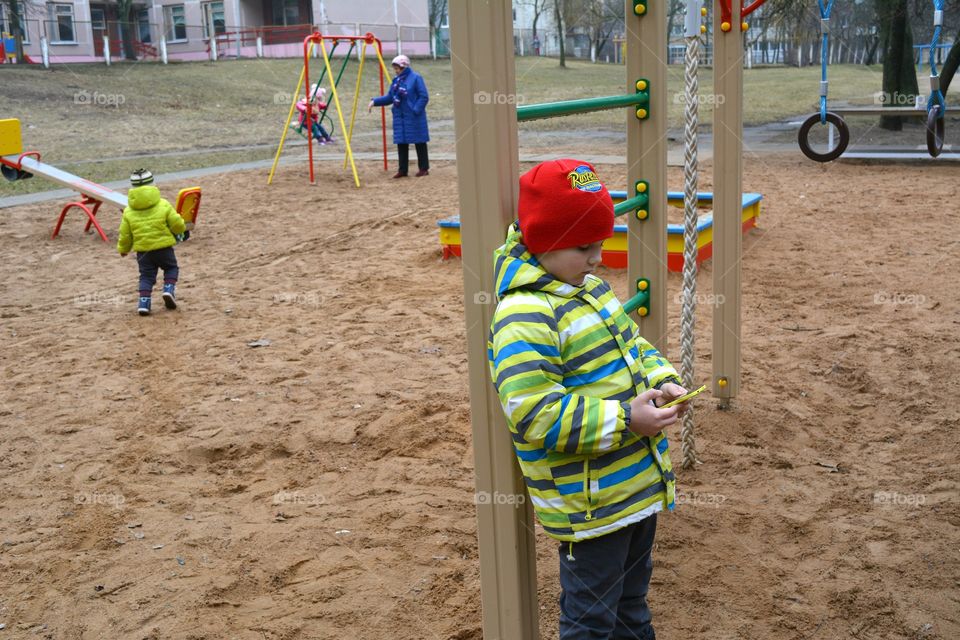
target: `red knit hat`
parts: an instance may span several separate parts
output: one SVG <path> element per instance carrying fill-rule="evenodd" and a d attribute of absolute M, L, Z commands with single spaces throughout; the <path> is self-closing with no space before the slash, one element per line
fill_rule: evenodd
<path fill-rule="evenodd" d="M 612 200 L 608 190 L 599 180 L 592 165 L 586 162 L 570 159 L 559 159 L 541 163 L 522 175 L 519 182 L 518 218 L 524 245 L 533 254 L 590 244 L 613 236 L 614 212 Z"/>

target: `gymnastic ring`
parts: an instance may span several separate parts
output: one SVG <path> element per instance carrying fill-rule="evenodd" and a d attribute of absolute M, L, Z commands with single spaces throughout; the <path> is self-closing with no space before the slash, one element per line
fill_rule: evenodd
<path fill-rule="evenodd" d="M 826 115 L 826 122 L 832 124 L 837 128 L 839 135 L 839 141 L 833 149 L 821 154 L 815 151 L 809 144 L 809 134 L 813 125 L 821 122 L 821 113 L 816 113 L 808 117 L 802 124 L 798 134 L 798 142 L 801 150 L 809 159 L 819 162 L 828 162 L 834 160 L 843 154 L 849 143 L 849 130 L 845 122 L 839 115 L 828 111 Z"/>
<path fill-rule="evenodd" d="M 938 104 L 933 106 L 929 110 L 926 125 L 926 134 L 927 148 L 930 155 L 935 158 L 941 154 L 943 148 L 945 128 L 945 117 L 940 116 L 942 106 Z"/>

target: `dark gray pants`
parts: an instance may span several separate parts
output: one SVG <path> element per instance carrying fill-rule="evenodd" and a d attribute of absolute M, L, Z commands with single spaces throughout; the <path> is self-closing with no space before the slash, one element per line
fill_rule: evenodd
<path fill-rule="evenodd" d="M 141 296 L 149 296 L 156 282 L 158 270 L 162 268 L 165 284 L 177 282 L 179 273 L 175 252 L 173 246 L 162 249 L 137 253 L 137 260 L 140 274 L 139 291 Z"/>
<path fill-rule="evenodd" d="M 651 554 L 656 528 L 656 514 L 639 522 L 609 534 L 580 542 L 561 543 L 559 548 L 561 593 L 560 600 L 560 640 L 656 640 L 646 599 L 653 567 Z"/>

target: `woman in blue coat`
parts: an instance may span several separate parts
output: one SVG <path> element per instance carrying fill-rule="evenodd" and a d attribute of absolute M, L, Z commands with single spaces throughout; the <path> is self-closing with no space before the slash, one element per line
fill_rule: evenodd
<path fill-rule="evenodd" d="M 368 106 L 368 113 L 375 106 L 385 106 L 392 103 L 393 129 L 394 143 L 398 146 L 399 168 L 394 178 L 407 177 L 409 161 L 409 144 L 415 144 L 418 162 L 417 177 L 429 175 L 429 164 L 427 146 L 429 135 L 425 109 L 430 97 L 422 77 L 411 69 L 409 57 L 400 54 L 391 61 L 395 76 L 386 95 L 372 98 Z"/>

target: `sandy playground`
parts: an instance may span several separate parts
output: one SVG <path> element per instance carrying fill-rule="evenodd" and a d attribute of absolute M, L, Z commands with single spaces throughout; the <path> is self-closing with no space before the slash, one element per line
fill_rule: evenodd
<path fill-rule="evenodd" d="M 4 210 L 0 238 L 0 625 L 0 638 L 477 640 L 482 636 L 460 261 L 441 262 L 435 221 L 457 211 L 456 174 L 452 163 L 436 163 L 429 178 L 395 182 L 367 161 L 361 191 L 333 163 L 320 167 L 324 188 L 307 186 L 303 167 L 285 167 L 270 189 L 262 171 L 203 178 L 204 200 L 196 236 L 178 249 L 182 270 L 179 311 L 135 316 L 136 264 L 82 231 L 82 219 L 71 213 L 58 240 L 48 239 L 58 208 L 53 202 Z M 660 523 L 651 596 L 658 633 L 664 639 L 954 639 L 960 637 L 960 464 L 960 381 L 958 178 L 955 166 L 813 165 L 795 154 L 746 158 L 743 187 L 765 194 L 761 226 L 743 240 L 743 392 L 734 411 L 720 413 L 708 399 L 697 410 L 701 466 L 679 475 L 679 509 Z M 556 545 L 540 532 L 537 542 L 542 638 L 557 638 Z M 709 307 L 701 306 L 697 362 L 705 378 L 710 370 Z M 671 358 L 678 360 L 679 275 L 671 274 Z M 598 166 L 601 176 L 615 187 L 625 183 L 625 166 Z M 627 292 L 624 272 L 606 271 L 624 300 Z M 119 215 L 105 210 L 104 225 L 114 242 Z M 699 289 L 708 300 L 711 278 L 707 262 Z M 186 184 L 160 183 L 168 199 Z M 671 188 L 680 187 L 679 170 L 671 167 Z"/>

